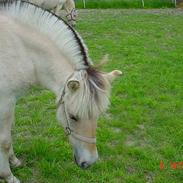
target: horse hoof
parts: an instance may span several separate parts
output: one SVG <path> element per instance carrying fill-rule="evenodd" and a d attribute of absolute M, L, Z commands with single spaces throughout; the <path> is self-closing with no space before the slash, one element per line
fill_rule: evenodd
<path fill-rule="evenodd" d="M 17 158 L 15 156 L 12 160 L 11 158 L 10 161 L 11 166 L 16 167 L 21 167 L 22 166 L 22 162 Z"/>
<path fill-rule="evenodd" d="M 7 181 L 5 182 L 10 183 L 20 183 L 20 182 L 16 177 L 12 176 L 11 176 L 5 180 Z"/>

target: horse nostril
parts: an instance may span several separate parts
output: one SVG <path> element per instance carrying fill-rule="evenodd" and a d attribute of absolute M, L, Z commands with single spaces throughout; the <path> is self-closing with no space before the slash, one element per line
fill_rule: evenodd
<path fill-rule="evenodd" d="M 80 166 L 81 168 L 85 169 L 89 167 L 88 163 L 86 162 L 82 162 Z"/>

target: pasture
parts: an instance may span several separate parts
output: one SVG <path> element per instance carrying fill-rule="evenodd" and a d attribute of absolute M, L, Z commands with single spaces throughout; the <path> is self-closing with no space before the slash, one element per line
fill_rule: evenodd
<path fill-rule="evenodd" d="M 18 157 L 23 160 L 24 164 L 22 168 L 13 168 L 14 174 L 26 183 L 69 183 L 73 182 L 82 183 L 88 182 L 93 183 L 173 183 L 171 182 L 181 183 L 183 179 L 183 170 L 180 166 L 174 170 L 170 166 L 170 162 L 183 162 L 183 80 L 183 25 L 182 21 L 183 17 L 183 12 L 178 10 L 165 9 L 163 10 L 80 10 L 77 28 L 89 47 L 89 52 L 94 62 L 98 63 L 100 59 L 104 54 L 108 53 L 110 60 L 103 68 L 104 71 L 109 71 L 116 68 L 122 70 L 125 75 L 114 82 L 112 90 L 111 104 L 107 112 L 98 120 L 97 143 L 100 159 L 96 164 L 86 170 L 81 170 L 75 165 L 72 155 L 72 150 L 64 134 L 63 130 L 57 122 L 55 113 L 56 109 L 55 104 L 55 97 L 48 91 L 37 88 L 32 88 L 25 97 L 19 99 L 16 109 L 16 123 L 13 130 L 14 144 L 15 151 Z M 164 161 L 164 169 L 160 170 L 160 161 Z"/>
<path fill-rule="evenodd" d="M 92 8 L 96 9 L 97 8 L 103 8 L 101 9 L 108 8 L 143 8 L 142 0 L 85 0 L 86 4 L 86 8 L 88 9 Z M 174 7 L 174 2 L 173 4 L 172 0 L 144 0 L 144 8 L 159 8 Z M 76 7 L 78 8 L 82 8 L 84 7 L 83 2 L 83 0 L 76 0 Z"/>

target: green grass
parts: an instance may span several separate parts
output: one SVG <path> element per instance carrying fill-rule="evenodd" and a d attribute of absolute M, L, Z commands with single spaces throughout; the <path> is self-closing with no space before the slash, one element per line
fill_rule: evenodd
<path fill-rule="evenodd" d="M 20 158 L 24 160 L 24 167 L 13 170 L 14 174 L 21 179 L 23 183 L 87 183 L 85 182 L 95 183 L 182 183 L 183 177 L 183 170 L 172 170 L 169 166 L 170 162 L 183 162 L 183 156 L 183 73 L 183 25 L 182 21 L 183 17 L 183 13 L 175 10 L 169 9 L 165 10 L 87 10 L 79 11 L 79 19 L 77 29 L 79 31 L 89 47 L 90 54 L 96 64 L 105 53 L 110 54 L 110 62 L 102 69 L 109 72 L 113 69 L 119 69 L 123 71 L 124 76 L 115 81 L 113 85 L 111 100 L 111 105 L 106 114 L 102 116 L 98 122 L 97 141 L 98 150 L 100 155 L 100 161 L 87 170 L 81 170 L 74 164 L 72 156 L 72 150 L 67 140 L 64 135 L 63 130 L 56 121 L 55 112 L 54 96 L 48 91 L 35 88 L 29 91 L 28 96 L 21 98 L 17 104 L 16 113 L 16 126 L 13 131 L 15 151 Z M 161 160 L 165 162 L 165 168 L 162 172 L 158 166 Z"/>
<path fill-rule="evenodd" d="M 100 8 L 104 9 L 113 8 L 143 8 L 141 0 L 86 0 L 86 8 L 89 9 L 95 9 Z M 174 5 L 171 0 L 144 0 L 144 8 L 161 8 L 174 7 Z M 78 8 L 82 8 L 84 7 L 83 2 L 83 0 L 77 0 L 76 3 L 76 7 Z"/>

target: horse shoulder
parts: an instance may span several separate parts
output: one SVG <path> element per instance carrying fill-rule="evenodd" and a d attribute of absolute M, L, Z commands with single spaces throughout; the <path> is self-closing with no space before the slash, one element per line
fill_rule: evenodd
<path fill-rule="evenodd" d="M 33 78 L 34 69 L 33 65 L 30 61 L 23 41 L 23 36 L 21 37 L 16 33 L 20 31 L 22 35 L 25 33 L 21 28 L 22 27 L 18 25 L 14 19 L 8 16 L 0 14 L 0 25 L 1 29 L 0 34 L 0 92 L 4 91 L 4 92 L 12 90 L 14 91 L 19 89 L 17 88 L 24 88 L 24 86 L 30 83 L 33 83 L 34 77 Z"/>

